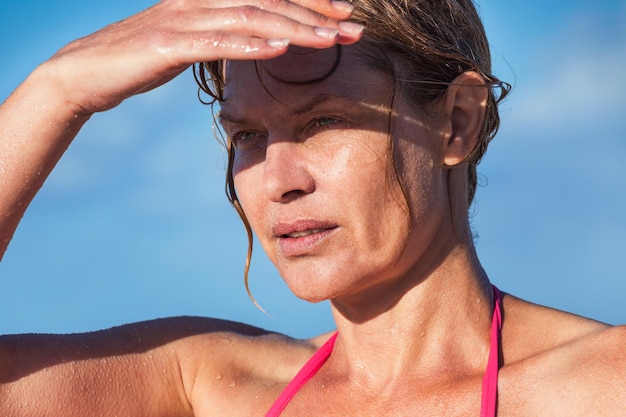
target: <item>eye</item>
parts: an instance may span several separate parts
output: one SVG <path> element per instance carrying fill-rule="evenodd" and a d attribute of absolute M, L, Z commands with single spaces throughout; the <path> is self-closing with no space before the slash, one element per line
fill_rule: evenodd
<path fill-rule="evenodd" d="M 248 131 L 243 131 L 245 132 L 240 132 L 236 134 L 234 138 L 236 142 L 240 142 L 252 140 L 256 138 L 258 134 L 256 132 Z"/>
<path fill-rule="evenodd" d="M 320 138 L 324 137 L 337 129 L 342 129 L 348 126 L 346 121 L 344 118 L 332 116 L 320 116 L 318 117 L 311 117 L 308 122 L 303 128 L 302 133 L 303 137 L 307 139 L 321 134 Z"/>
<path fill-rule="evenodd" d="M 331 117 L 321 117 L 316 119 L 315 118 L 314 125 L 317 127 L 324 127 L 332 125 L 338 122 L 338 119 Z"/>
<path fill-rule="evenodd" d="M 265 137 L 265 135 L 261 133 L 253 131 L 240 131 L 230 135 L 230 139 L 237 149 L 248 148 L 253 146 L 257 146 Z"/>

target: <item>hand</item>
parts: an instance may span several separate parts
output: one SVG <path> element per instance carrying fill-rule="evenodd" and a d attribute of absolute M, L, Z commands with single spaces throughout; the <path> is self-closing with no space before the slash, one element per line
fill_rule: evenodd
<path fill-rule="evenodd" d="M 45 79 L 55 82 L 74 115 L 87 115 L 112 108 L 128 97 L 157 87 L 173 78 L 193 63 L 223 59 L 268 59 L 284 53 L 289 44 L 309 47 L 326 48 L 338 43 L 354 43 L 360 38 L 361 26 L 342 21 L 350 17 L 351 8 L 347 3 L 325 0 L 165 0 L 127 19 L 111 25 L 91 35 L 72 42 L 49 60 L 40 70 L 47 70 Z"/>
<path fill-rule="evenodd" d="M 289 44 L 326 49 L 338 43 L 354 43 L 361 37 L 361 27 L 344 21 L 352 15 L 349 4 L 330 0 L 164 0 L 152 7 L 90 35 L 72 42 L 35 70 L 0 107 L 0 260 L 26 208 L 56 163 L 82 126 L 94 112 L 110 109 L 129 97 L 156 87 L 172 79 L 191 64 L 222 59 L 267 59 L 285 53 Z"/>

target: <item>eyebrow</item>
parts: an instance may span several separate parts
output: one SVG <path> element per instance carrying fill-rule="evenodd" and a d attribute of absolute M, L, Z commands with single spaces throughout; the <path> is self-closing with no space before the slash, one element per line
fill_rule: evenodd
<path fill-rule="evenodd" d="M 237 124 L 243 124 L 243 120 L 235 117 L 234 116 L 227 113 L 224 113 L 222 109 L 220 107 L 220 111 L 218 113 L 217 118 L 218 122 L 222 125 L 226 122 L 226 123 Z"/>
<path fill-rule="evenodd" d="M 304 114 L 309 113 L 317 107 L 328 102 L 337 100 L 344 101 L 350 99 L 350 98 L 344 95 L 334 94 L 320 94 L 313 97 L 313 99 L 305 103 L 299 107 L 295 108 L 290 111 L 289 116 L 300 116 Z"/>
<path fill-rule="evenodd" d="M 296 117 L 310 112 L 320 105 L 333 101 L 351 101 L 360 100 L 357 97 L 345 94 L 335 94 L 317 94 L 310 100 L 295 108 L 290 111 L 287 117 Z M 244 124 L 245 120 L 237 117 L 233 114 L 224 111 L 221 108 L 218 117 L 218 121 L 221 123 L 227 122 L 233 124 Z"/>

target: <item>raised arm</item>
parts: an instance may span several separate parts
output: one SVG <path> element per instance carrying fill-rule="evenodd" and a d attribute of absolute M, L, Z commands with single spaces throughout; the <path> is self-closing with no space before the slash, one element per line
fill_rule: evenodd
<path fill-rule="evenodd" d="M 109 26 L 94 34 L 72 42 L 35 70 L 0 107 L 0 259 L 4 253 L 26 208 L 79 130 L 93 113 L 110 109 L 130 96 L 153 89 L 175 77 L 192 63 L 222 59 L 266 59 L 284 53 L 287 48 L 286 39 L 291 44 L 314 47 L 329 47 L 337 42 L 348 43 L 355 41 L 359 35 L 339 23 L 339 19 L 347 19 L 351 13 L 346 4 L 327 0 L 299 0 L 295 2 L 280 0 L 201 0 L 166 0 L 125 20 Z"/>

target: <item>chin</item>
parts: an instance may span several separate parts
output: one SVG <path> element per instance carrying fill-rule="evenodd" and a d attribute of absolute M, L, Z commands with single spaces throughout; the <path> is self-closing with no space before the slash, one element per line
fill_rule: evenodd
<path fill-rule="evenodd" d="M 336 277 L 342 275 L 330 275 L 336 278 L 330 278 L 321 274 L 314 274 L 310 276 L 306 274 L 299 273 L 281 275 L 292 293 L 300 299 L 312 303 L 317 303 L 332 299 L 342 292 L 332 285 L 338 282 Z"/>
<path fill-rule="evenodd" d="M 328 289 L 327 285 L 322 284 L 312 285 L 302 285 L 302 284 L 294 286 L 287 282 L 287 284 L 293 294 L 300 299 L 314 304 L 334 298 L 337 295 L 333 293 Z"/>

